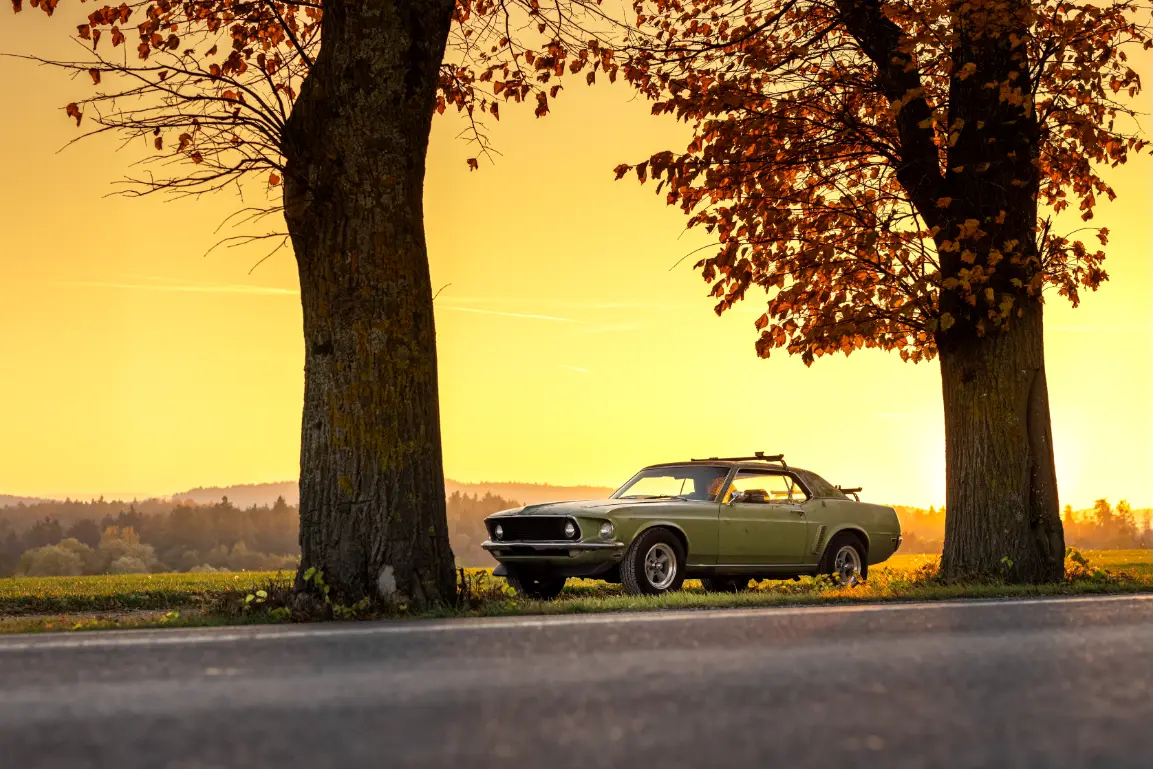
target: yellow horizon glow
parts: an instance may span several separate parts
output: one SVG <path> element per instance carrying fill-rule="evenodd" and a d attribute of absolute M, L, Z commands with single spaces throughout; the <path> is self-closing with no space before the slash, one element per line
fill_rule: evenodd
<path fill-rule="evenodd" d="M 704 233 L 684 231 L 684 217 L 634 178 L 613 182 L 613 166 L 686 144 L 685 126 L 650 117 L 648 105 L 620 86 L 584 88 L 573 83 L 542 121 L 511 105 L 489 131 L 499 157 L 470 173 L 463 160 L 476 152 L 457 137 L 461 122 L 451 115 L 435 120 L 425 194 L 428 239 L 436 306 L 445 470 L 453 480 L 618 485 L 642 464 L 768 450 L 845 485 L 863 485 L 870 501 L 929 506 L 944 502 L 943 428 L 937 365 L 902 363 L 896 355 L 868 351 L 818 361 L 810 368 L 782 354 L 762 361 L 754 353 L 756 301 L 718 319 L 689 253 L 712 242 Z M 57 151 L 78 134 L 60 108 L 90 87 L 53 70 L 0 58 L 0 166 L 6 173 L 0 209 L 0 494 L 115 498 L 162 495 L 193 487 L 285 480 L 297 477 L 303 351 L 295 265 L 287 249 L 249 272 L 268 249 L 216 249 L 216 228 L 239 203 L 233 192 L 193 201 L 108 197 L 140 151 L 102 138 Z M 1075 310 L 1056 296 L 1047 306 L 1046 351 L 1061 502 L 1083 509 L 1099 497 L 1153 505 L 1153 261 L 1150 257 L 1153 164 L 1147 154 L 1108 175 L 1120 198 L 1099 208 L 1093 225 L 1110 227 L 1109 282 Z M 0 12 L 0 51 L 68 53 L 67 23 Z M 1142 73 L 1150 83 L 1150 57 L 1141 55 Z"/>

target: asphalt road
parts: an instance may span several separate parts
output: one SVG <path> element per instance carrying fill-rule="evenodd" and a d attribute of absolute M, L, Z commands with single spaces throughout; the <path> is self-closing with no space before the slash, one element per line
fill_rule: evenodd
<path fill-rule="evenodd" d="M 64 636 L 16 636 L 0 639 L 0 767 L 200 768 L 206 767 L 445 767 L 581 767 L 776 767 L 787 768 L 1142 767 L 1153 764 L 1153 596 L 836 608 L 807 608 L 471 621 L 88 633 Z"/>

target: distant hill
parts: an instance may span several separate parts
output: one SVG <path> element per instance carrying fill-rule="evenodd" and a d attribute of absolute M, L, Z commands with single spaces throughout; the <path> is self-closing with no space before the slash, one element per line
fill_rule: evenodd
<path fill-rule="evenodd" d="M 607 487 L 591 486 L 556 486 L 548 484 L 541 484 L 510 482 L 496 482 L 462 483 L 446 478 L 446 493 L 450 495 L 456 491 L 465 494 L 482 496 L 488 493 L 508 499 L 515 500 L 521 504 L 536 504 L 546 502 L 607 498 L 615 489 Z"/>
<path fill-rule="evenodd" d="M 545 484 L 510 482 L 494 482 L 464 483 L 446 478 L 446 494 L 450 495 L 456 492 L 467 495 L 483 496 L 490 494 L 525 504 L 573 500 L 604 498 L 612 493 L 612 488 L 593 486 L 560 486 Z M 281 495 L 289 505 L 299 505 L 299 491 L 296 481 L 210 487 L 198 487 L 177 493 L 166 498 L 176 502 L 187 502 L 195 504 L 215 504 L 226 495 L 233 505 L 243 509 L 254 506 L 272 505 Z M 13 507 L 21 503 L 31 505 L 49 500 L 0 494 L 0 508 Z M 160 501 L 166 497 L 154 498 Z"/>
<path fill-rule="evenodd" d="M 0 508 L 7 507 L 12 507 L 22 503 L 29 505 L 44 501 L 44 500 L 36 498 L 22 497 L 0 494 Z"/>
<path fill-rule="evenodd" d="M 446 494 L 450 495 L 457 491 L 463 494 L 483 496 L 488 493 L 525 504 L 583 499 L 605 498 L 614 490 L 608 487 L 586 486 L 557 486 L 545 484 L 502 482 L 463 483 L 446 478 Z M 296 482 L 286 481 L 272 483 L 240 485 L 223 487 L 205 487 L 192 489 L 172 495 L 173 501 L 186 501 L 198 504 L 211 504 L 217 502 L 226 495 L 233 505 L 244 508 L 256 505 L 271 505 L 281 495 L 289 505 L 297 505 L 299 501 L 299 490 Z"/>
<path fill-rule="evenodd" d="M 199 487 L 172 495 L 171 500 L 190 502 L 197 504 L 214 504 L 220 501 L 225 495 L 235 507 L 246 508 L 256 505 L 272 505 L 281 495 L 289 505 L 297 506 L 299 499 L 298 484 L 294 481 L 268 483 L 236 485 L 224 487 Z"/>

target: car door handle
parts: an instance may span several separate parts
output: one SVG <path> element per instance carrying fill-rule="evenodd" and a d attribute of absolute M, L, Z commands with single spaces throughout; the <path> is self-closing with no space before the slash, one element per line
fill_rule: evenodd
<path fill-rule="evenodd" d="M 794 513 L 801 516 L 804 516 L 805 512 L 804 512 L 803 508 L 791 508 L 790 510 Z"/>

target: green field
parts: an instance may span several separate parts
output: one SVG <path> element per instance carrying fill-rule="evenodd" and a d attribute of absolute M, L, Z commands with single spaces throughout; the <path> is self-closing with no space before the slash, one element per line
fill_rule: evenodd
<path fill-rule="evenodd" d="M 473 591 L 471 606 L 439 613 L 448 616 L 535 613 L 562 613 L 673 608 L 712 608 L 730 606 L 764 606 L 805 603 L 856 602 L 1146 591 L 1153 590 L 1153 551 L 1146 550 L 1086 551 L 1092 566 L 1122 578 L 1080 580 L 1052 586 L 942 585 L 920 580 L 917 570 L 937 560 L 933 555 L 899 555 L 872 570 L 866 585 L 850 589 L 836 589 L 807 578 L 797 582 L 768 581 L 740 594 L 706 594 L 695 580 L 686 581 L 684 591 L 657 598 L 638 598 L 624 595 L 619 586 L 592 580 L 572 580 L 558 601 L 546 603 L 519 600 L 487 569 L 466 569 Z M 185 615 L 180 623 L 213 621 L 210 612 L 223 605 L 242 606 L 246 595 L 273 584 L 288 586 L 293 575 L 281 572 L 242 572 L 238 573 L 123 575 L 0 579 L 0 630 L 21 630 L 144 625 L 173 620 L 177 610 Z M 237 612 L 215 621 L 259 620 L 261 611 L 249 613 Z M 84 622 L 74 623 L 71 618 L 45 615 L 86 615 Z"/>
<path fill-rule="evenodd" d="M 1141 575 L 1153 575 L 1153 550 L 1088 550 L 1083 552 L 1093 565 L 1112 571 L 1131 571 Z M 899 570 L 907 570 L 919 567 L 937 560 L 937 556 L 920 554 L 912 555 L 898 554 L 879 566 L 873 567 L 874 571 Z"/>
<path fill-rule="evenodd" d="M 180 573 L 84 576 L 80 577 L 29 577 L 0 579 L 0 615 L 58 612 L 108 612 L 142 610 L 164 610 L 194 606 L 223 595 L 235 594 L 240 598 L 277 576 L 277 572 L 241 572 L 201 574 Z M 281 573 L 284 578 L 292 576 Z"/>

